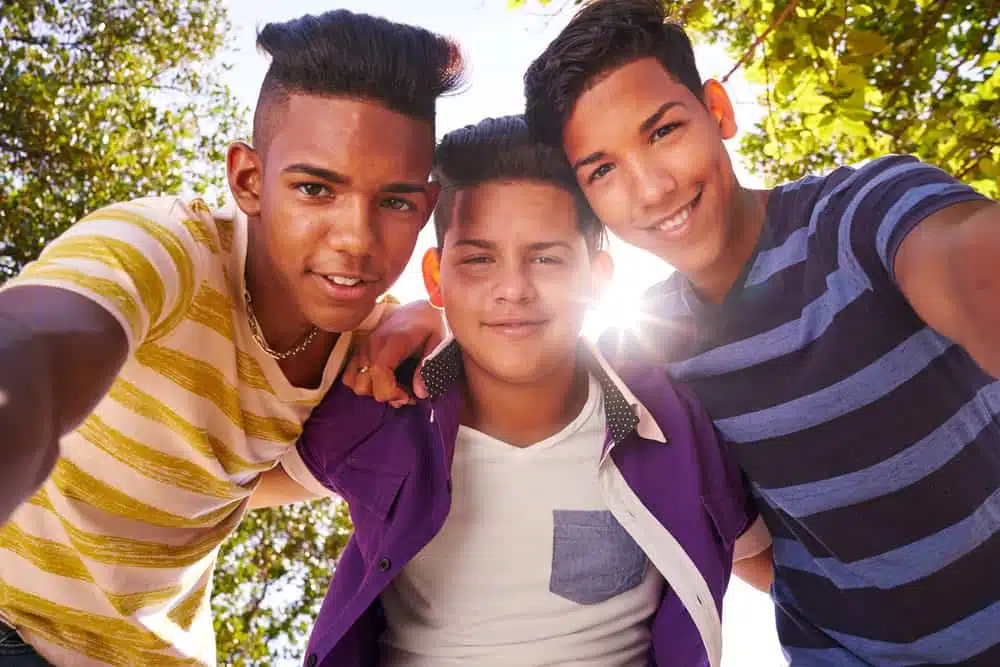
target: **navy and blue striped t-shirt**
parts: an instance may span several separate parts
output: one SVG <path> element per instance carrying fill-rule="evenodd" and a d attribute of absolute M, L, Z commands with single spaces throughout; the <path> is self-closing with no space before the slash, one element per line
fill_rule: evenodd
<path fill-rule="evenodd" d="M 904 236 L 932 212 L 980 196 L 936 168 L 905 156 L 888 156 L 857 169 L 841 168 L 825 177 L 809 177 L 773 190 L 759 246 L 742 277 L 721 305 L 702 302 L 679 273 L 652 290 L 644 309 L 654 320 L 643 327 L 641 344 L 698 394 L 748 476 L 774 540 L 776 579 L 774 590 L 779 636 L 792 665 L 1000 665 L 1000 383 L 984 373 L 963 349 L 926 326 L 906 302 L 893 278 L 893 258 Z"/>

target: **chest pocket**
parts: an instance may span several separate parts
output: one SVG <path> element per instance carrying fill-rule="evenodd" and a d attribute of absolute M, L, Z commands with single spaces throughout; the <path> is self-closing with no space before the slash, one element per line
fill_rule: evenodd
<path fill-rule="evenodd" d="M 598 604 L 632 589 L 641 583 L 647 567 L 647 560 L 643 551 L 609 511 L 554 510 L 553 514 L 554 524 L 552 569 L 550 579 L 550 593 L 583 605 Z"/>

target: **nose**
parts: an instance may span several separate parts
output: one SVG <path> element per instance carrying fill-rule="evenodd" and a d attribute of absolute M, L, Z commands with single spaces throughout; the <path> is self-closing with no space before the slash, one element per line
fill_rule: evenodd
<path fill-rule="evenodd" d="M 333 220 L 328 233 L 328 243 L 333 250 L 348 255 L 358 257 L 366 257 L 372 255 L 378 242 L 377 223 L 376 213 L 370 204 L 362 198 L 348 198 L 344 204 L 332 212 Z"/>
<path fill-rule="evenodd" d="M 644 221 L 650 212 L 656 210 L 677 188 L 677 184 L 669 168 L 659 160 L 641 157 L 637 157 L 629 164 L 631 175 L 631 195 L 633 220 Z"/>
<path fill-rule="evenodd" d="M 535 297 L 536 291 L 529 273 L 529 267 L 519 261 L 504 262 L 500 268 L 499 279 L 495 289 L 495 295 L 498 302 L 504 302 L 516 304 L 527 304 Z"/>

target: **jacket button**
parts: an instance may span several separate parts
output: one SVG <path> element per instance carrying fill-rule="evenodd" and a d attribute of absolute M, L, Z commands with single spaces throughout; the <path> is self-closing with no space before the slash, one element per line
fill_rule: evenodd
<path fill-rule="evenodd" d="M 389 571 L 392 565 L 390 559 L 386 557 L 382 557 L 378 563 L 378 567 L 380 571 L 385 572 Z"/>
<path fill-rule="evenodd" d="M 314 652 L 308 655 L 306 662 L 306 667 L 315 667 L 318 661 L 317 655 Z"/>

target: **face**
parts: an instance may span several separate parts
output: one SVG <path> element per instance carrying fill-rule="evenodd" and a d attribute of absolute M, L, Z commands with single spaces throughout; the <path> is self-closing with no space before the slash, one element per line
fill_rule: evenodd
<path fill-rule="evenodd" d="M 624 241 L 653 253 L 687 275 L 698 275 L 722 260 L 730 241 L 735 177 L 722 140 L 734 136 L 736 129 L 732 107 L 723 88 L 715 81 L 705 85 L 705 105 L 667 72 L 657 60 L 647 57 L 612 71 L 580 97 L 563 131 L 564 147 L 576 173 L 577 179 L 598 216 Z"/>
<path fill-rule="evenodd" d="M 457 192 L 452 203 L 452 219 L 440 253 L 439 280 L 425 275 L 432 300 L 443 306 L 449 326 L 463 349 L 467 373 L 481 372 L 507 383 L 535 385 L 575 362 L 575 351 L 586 309 L 610 268 L 605 254 L 590 252 L 577 224 L 575 204 L 571 195 L 559 187 L 528 181 L 511 183 L 489 183 Z"/>
<path fill-rule="evenodd" d="M 386 109 L 379 104 L 355 99 L 292 95 L 286 104 L 278 108 L 268 142 L 258 152 L 247 147 L 231 149 L 229 165 L 231 187 L 252 226 L 253 241 L 250 271 L 266 271 L 269 283 L 288 298 L 290 313 L 327 331 L 347 331 L 357 326 L 369 314 L 377 298 L 389 289 L 405 267 L 436 200 L 436 187 L 427 183 L 433 155 L 433 128 L 430 124 Z"/>

